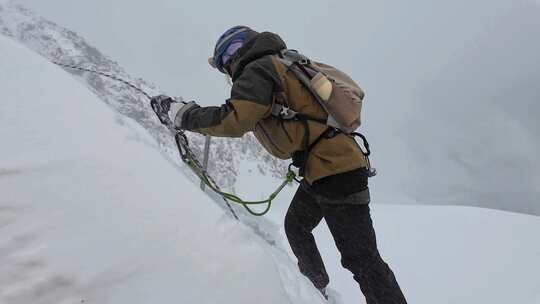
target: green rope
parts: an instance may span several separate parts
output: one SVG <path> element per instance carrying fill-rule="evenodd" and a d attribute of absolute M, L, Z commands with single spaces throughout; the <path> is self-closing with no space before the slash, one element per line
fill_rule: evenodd
<path fill-rule="evenodd" d="M 289 166 L 289 169 L 286 178 L 280 186 L 265 200 L 253 201 L 244 201 L 239 197 L 231 193 L 228 193 L 220 190 L 218 185 L 212 179 L 200 163 L 189 146 L 189 142 L 183 130 L 179 130 L 175 129 L 170 119 L 157 102 L 151 101 L 151 106 L 161 122 L 169 129 L 174 136 L 181 159 L 198 176 L 202 183 L 209 187 L 213 191 L 226 200 L 242 205 L 250 214 L 257 216 L 261 216 L 267 213 L 270 209 L 272 202 L 278 194 L 282 191 L 285 186 L 295 180 L 296 180 L 296 175 Z M 262 205 L 267 204 L 266 209 L 258 213 L 249 208 L 249 205 Z"/>
<path fill-rule="evenodd" d="M 219 188 L 211 179 L 206 172 L 200 165 L 197 159 L 193 155 L 190 150 L 185 149 L 187 153 L 182 156 L 183 161 L 187 164 L 203 183 L 213 191 L 227 200 L 241 205 L 251 214 L 255 216 L 262 216 L 269 212 L 273 201 L 284 188 L 288 184 L 295 180 L 296 174 L 291 170 L 288 171 L 286 178 L 278 188 L 272 193 L 271 193 L 267 199 L 255 201 L 245 201 L 233 194 L 222 191 Z M 248 205 L 262 205 L 267 204 L 266 208 L 260 212 L 253 211 Z"/>

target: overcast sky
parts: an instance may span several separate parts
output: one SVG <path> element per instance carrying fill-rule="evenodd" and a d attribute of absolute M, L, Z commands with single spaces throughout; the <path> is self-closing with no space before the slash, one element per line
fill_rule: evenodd
<path fill-rule="evenodd" d="M 346 70 L 367 87 L 368 94 L 379 94 L 379 88 L 399 90 L 404 88 L 411 89 L 421 80 L 430 78 L 465 49 L 473 46 L 476 38 L 490 30 L 502 17 L 515 8 L 516 1 L 501 0 L 411 1 L 279 1 L 210 1 L 206 0 L 194 1 L 165 0 L 143 1 L 119 0 L 19 0 L 46 17 L 76 31 L 133 73 L 155 82 L 169 92 L 195 98 L 204 103 L 221 102 L 226 92 L 222 76 L 208 67 L 206 59 L 210 56 L 216 39 L 228 27 L 239 24 L 246 24 L 260 31 L 267 30 L 279 33 L 289 45 L 310 55 L 330 62 Z"/>
<path fill-rule="evenodd" d="M 295 48 L 312 57 L 337 66 L 352 75 L 367 92 L 364 114 L 365 126 L 374 150 L 374 159 L 381 172 L 374 185 L 382 188 L 381 200 L 392 201 L 392 194 L 405 190 L 414 201 L 423 202 L 455 192 L 453 203 L 481 201 L 483 205 L 502 206 L 540 214 L 540 162 L 536 154 L 539 148 L 540 124 L 537 118 L 540 114 L 540 5 L 534 0 L 465 0 L 443 1 L 424 0 L 404 1 L 238 1 L 190 1 L 168 0 L 141 1 L 123 0 L 19 0 L 45 17 L 77 32 L 103 52 L 118 62 L 132 74 L 154 83 L 171 95 L 179 95 L 206 105 L 218 105 L 230 94 L 223 76 L 208 66 L 207 58 L 211 55 L 216 38 L 228 27 L 239 24 L 248 25 L 259 31 L 268 30 L 280 34 L 291 48 Z"/>

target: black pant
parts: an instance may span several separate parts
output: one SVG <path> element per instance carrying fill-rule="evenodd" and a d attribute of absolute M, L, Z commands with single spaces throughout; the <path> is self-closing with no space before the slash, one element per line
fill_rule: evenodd
<path fill-rule="evenodd" d="M 285 231 L 291 247 L 298 260 L 298 264 L 301 272 L 312 281 L 318 289 L 328 286 L 329 278 L 314 239 L 312 231 L 324 217 L 342 257 L 341 264 L 352 273 L 366 299 L 367 304 L 398 304 L 407 303 L 392 271 L 380 256 L 377 247 L 375 234 L 370 215 L 370 210 L 368 204 L 341 204 L 335 200 L 329 200 L 307 191 L 299 187 L 288 210 L 285 220 Z"/>

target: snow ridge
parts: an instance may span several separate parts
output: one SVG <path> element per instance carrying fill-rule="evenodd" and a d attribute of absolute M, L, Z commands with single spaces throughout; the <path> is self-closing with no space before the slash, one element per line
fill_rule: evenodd
<path fill-rule="evenodd" d="M 37 15 L 29 9 L 22 6 L 13 1 L 8 1 L 8 5 L 0 6 L 0 32 L 15 39 L 49 60 L 92 69 L 96 69 L 102 72 L 115 75 L 132 83 L 151 95 L 163 93 L 158 87 L 139 78 L 132 77 L 116 62 L 108 57 L 92 46 L 76 33 L 60 26 Z M 148 130 L 168 154 L 177 162 L 177 153 L 169 132 L 159 124 L 149 106 L 148 100 L 143 96 L 131 88 L 121 83 L 96 75 L 72 69 L 65 69 L 84 83 L 105 102 L 120 113 L 135 120 Z M 282 177 L 286 169 L 286 163 L 272 157 L 257 144 L 255 139 L 250 133 L 241 139 L 213 138 L 209 167 L 209 171 L 219 185 L 234 192 L 240 161 L 260 161 L 258 168 L 262 174 L 269 174 L 276 177 Z M 194 134 L 188 134 L 193 149 L 200 154 L 204 143 L 204 137 Z"/>
<path fill-rule="evenodd" d="M 60 26 L 37 15 L 29 9 L 13 1 L 8 1 L 6 5 L 0 5 L 0 32 L 16 40 L 49 60 L 96 70 L 119 77 L 135 85 L 152 96 L 162 93 L 158 87 L 139 78 L 132 77 L 117 63 L 92 46 L 76 33 Z M 162 151 L 188 175 L 195 184 L 199 182 L 196 176 L 185 166 L 181 165 L 175 143 L 169 131 L 159 123 L 150 107 L 146 97 L 130 87 L 112 79 L 74 69 L 64 69 L 84 84 L 102 100 L 119 113 L 132 119 L 144 127 L 158 143 Z M 220 187 L 234 192 L 238 176 L 238 169 L 242 162 L 258 162 L 257 167 L 260 173 L 280 177 L 286 172 L 286 163 L 272 157 L 262 149 L 253 136 L 249 134 L 240 139 L 212 138 L 211 152 L 208 170 Z M 264 219 L 257 219 L 250 215 L 240 206 L 232 204 L 234 210 L 243 222 L 251 227 L 270 244 L 277 244 L 275 233 L 279 227 Z M 204 136 L 188 132 L 190 144 L 196 154 L 201 155 L 204 144 Z M 212 193 L 208 193 L 229 215 L 231 213 L 221 197 Z"/>

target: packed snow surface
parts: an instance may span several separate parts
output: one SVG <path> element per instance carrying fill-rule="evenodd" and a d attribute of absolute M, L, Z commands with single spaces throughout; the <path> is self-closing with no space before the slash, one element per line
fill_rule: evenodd
<path fill-rule="evenodd" d="M 394 271 L 409 303 L 422 304 L 485 304 L 536 304 L 540 303 L 540 243 L 537 236 L 540 231 L 540 217 L 473 207 L 372 204 L 371 209 L 379 247 L 382 256 Z M 320 251 L 330 276 L 330 287 L 339 293 L 344 303 L 358 303 L 359 298 L 363 299 L 357 284 L 352 279 L 350 273 L 341 267 L 339 254 L 327 226 L 322 222 L 314 232 Z M 271 177 L 260 178 L 256 163 L 245 163 L 240 172 L 239 189 L 248 195 L 254 196 L 258 193 L 257 184 L 270 185 L 272 181 Z M 294 193 L 294 189 L 287 188 L 285 193 L 279 196 L 267 217 L 278 223 L 283 221 L 290 200 Z M 372 192 L 372 201 L 378 202 L 379 192 Z M 285 234 L 282 228 L 281 233 L 285 239 Z"/>
<path fill-rule="evenodd" d="M 159 153 L 154 142 L 143 129 L 114 113 L 84 87 L 63 71 L 0 35 L 0 87 L 4 97 L 0 107 L 0 286 L 0 303 L 178 303 L 323 303 L 305 279 L 299 276 L 292 261 L 273 262 L 280 256 L 248 228 L 234 221 Z"/>

